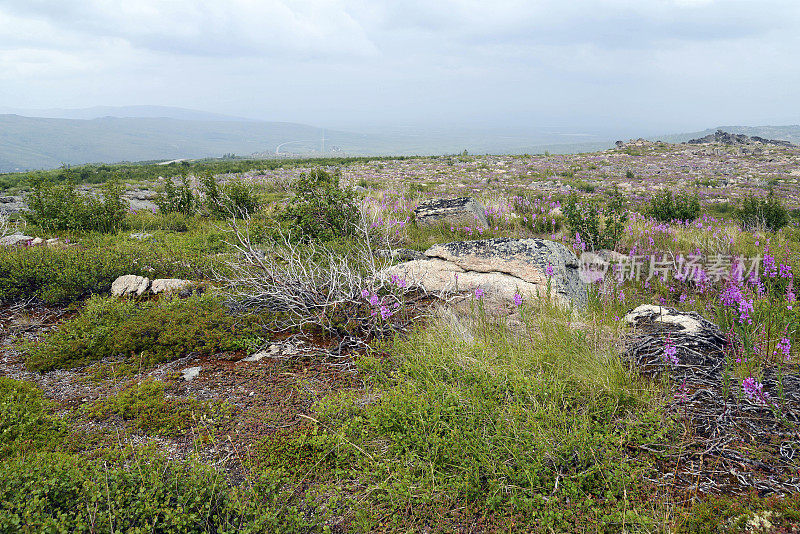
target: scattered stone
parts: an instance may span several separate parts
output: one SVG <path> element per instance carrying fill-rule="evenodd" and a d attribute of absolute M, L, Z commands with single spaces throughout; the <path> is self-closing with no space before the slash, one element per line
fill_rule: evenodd
<path fill-rule="evenodd" d="M 145 240 L 150 238 L 154 235 L 147 233 L 142 232 L 140 233 L 134 233 L 130 234 L 130 238 L 132 239 L 141 240 Z"/>
<path fill-rule="evenodd" d="M 46 244 L 49 246 L 51 246 L 55 245 L 59 243 L 59 239 L 57 238 L 51 238 L 46 240 Z"/>
<path fill-rule="evenodd" d="M 451 226 L 466 226 L 473 227 L 477 225 L 485 228 L 489 226 L 484 206 L 474 199 L 467 197 L 461 197 L 452 199 L 434 199 L 419 204 L 414 210 L 415 220 L 419 226 L 428 227 L 443 224 Z"/>
<path fill-rule="evenodd" d="M 37 237 L 31 241 L 31 246 L 38 246 L 43 244 L 44 242 L 43 238 Z"/>
<path fill-rule="evenodd" d="M 193 367 L 186 368 L 182 370 L 182 374 L 185 381 L 191 381 L 198 376 L 203 367 L 199 366 L 195 366 Z"/>
<path fill-rule="evenodd" d="M 177 292 L 179 292 L 181 296 L 187 296 L 192 293 L 193 282 L 189 280 L 179 279 L 156 279 L 152 281 L 150 289 L 153 294 L 165 293 L 166 294 Z"/>
<path fill-rule="evenodd" d="M 115 296 L 128 296 L 132 295 L 141 296 L 147 291 L 150 286 L 150 279 L 146 277 L 142 277 L 137 275 L 124 275 L 119 277 L 112 283 L 111 294 Z"/>
<path fill-rule="evenodd" d="M 542 239 L 519 239 L 500 238 L 486 240 L 458 242 L 434 245 L 425 254 L 430 259 L 409 261 L 386 269 L 381 274 L 385 277 L 398 276 L 406 280 L 410 287 L 419 287 L 427 291 L 437 293 L 479 293 L 494 308 L 513 304 L 515 294 L 519 294 L 523 299 L 544 296 L 548 289 L 548 265 L 553 269 L 549 280 L 551 296 L 564 305 L 572 304 L 578 307 L 585 307 L 587 302 L 586 288 L 579 278 L 577 256 L 562 244 Z"/>

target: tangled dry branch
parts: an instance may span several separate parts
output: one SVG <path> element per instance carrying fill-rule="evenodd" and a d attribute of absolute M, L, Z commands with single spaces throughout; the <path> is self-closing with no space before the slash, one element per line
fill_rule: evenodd
<path fill-rule="evenodd" d="M 236 259 L 229 262 L 227 272 L 216 275 L 226 286 L 231 306 L 238 309 L 276 312 L 279 329 L 287 331 L 315 331 L 335 340 L 337 353 L 363 345 L 370 340 L 404 328 L 425 315 L 421 307 L 414 304 L 431 296 L 380 275 L 392 254 L 378 256 L 377 246 L 387 245 L 371 228 L 367 217 L 362 217 L 356 228 L 353 243 L 346 253 L 319 242 L 295 241 L 289 232 L 277 228 L 273 231 L 277 237 L 257 246 L 250 233 L 249 219 L 230 218 L 229 225 L 233 237 L 231 244 L 236 252 Z"/>

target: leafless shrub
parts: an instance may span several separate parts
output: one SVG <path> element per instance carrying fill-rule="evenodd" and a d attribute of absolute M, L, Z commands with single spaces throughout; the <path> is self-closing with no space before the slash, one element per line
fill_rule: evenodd
<path fill-rule="evenodd" d="M 425 314 L 413 303 L 428 298 L 427 294 L 396 280 L 388 280 L 380 273 L 391 261 L 375 254 L 376 248 L 385 244 L 380 234 L 371 230 L 369 218 L 363 217 L 355 230 L 355 239 L 346 253 L 319 242 L 296 242 L 288 231 L 276 227 L 273 232 L 277 237 L 258 247 L 250 236 L 249 218 L 231 218 L 228 223 L 233 237 L 231 244 L 236 251 L 236 259 L 228 262 L 226 273 L 217 273 L 217 278 L 226 284 L 230 305 L 235 309 L 276 312 L 278 319 L 278 328 L 288 331 L 317 332 L 337 341 L 337 351 L 362 345 L 367 341 L 404 328 Z"/>

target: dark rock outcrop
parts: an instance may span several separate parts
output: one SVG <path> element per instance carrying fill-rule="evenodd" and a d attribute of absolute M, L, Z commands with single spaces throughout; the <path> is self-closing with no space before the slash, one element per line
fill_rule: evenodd
<path fill-rule="evenodd" d="M 704 137 L 690 140 L 686 144 L 698 144 L 713 143 L 727 145 L 731 146 L 736 145 L 744 145 L 759 144 L 781 146 L 792 147 L 794 145 L 788 141 L 767 139 L 757 136 L 749 136 L 742 134 L 737 134 L 725 132 L 721 130 L 717 130 L 714 134 L 710 134 Z"/>
<path fill-rule="evenodd" d="M 467 226 L 472 227 L 479 226 L 487 229 L 488 225 L 485 207 L 474 199 L 467 197 L 448 199 L 434 199 L 421 203 L 414 209 L 415 221 L 420 226 L 434 226 L 442 224 L 453 226 Z"/>

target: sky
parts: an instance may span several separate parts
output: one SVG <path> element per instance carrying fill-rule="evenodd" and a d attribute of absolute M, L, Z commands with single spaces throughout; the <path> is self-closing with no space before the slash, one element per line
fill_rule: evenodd
<path fill-rule="evenodd" d="M 800 3 L 796 0 L 406 0 L 0 0 L 0 107 L 26 109 L 137 105 L 177 106 L 251 118 L 306 123 L 325 127 L 354 129 L 475 127 L 496 129 L 559 128 L 567 132 L 600 131 L 654 133 L 694 131 L 722 124 L 777 125 L 800 124 Z"/>

